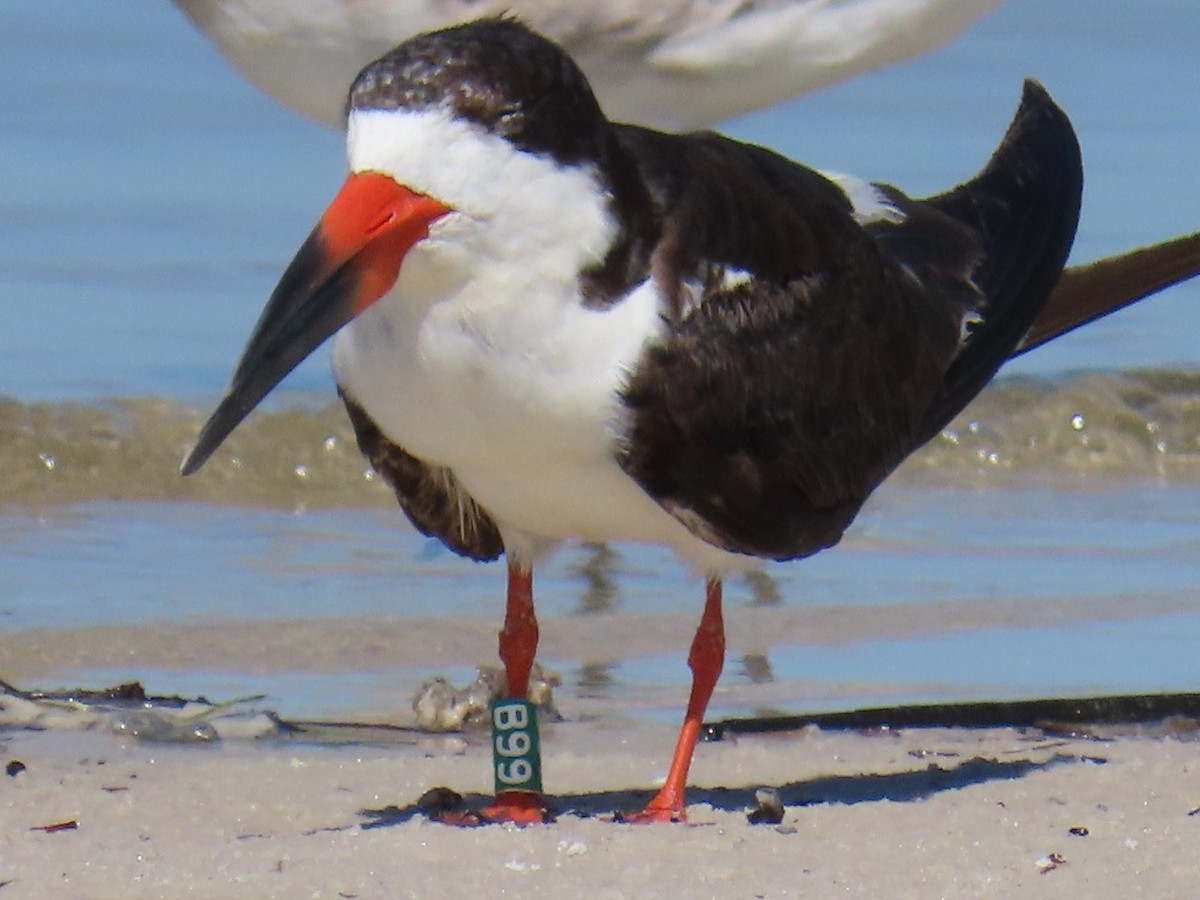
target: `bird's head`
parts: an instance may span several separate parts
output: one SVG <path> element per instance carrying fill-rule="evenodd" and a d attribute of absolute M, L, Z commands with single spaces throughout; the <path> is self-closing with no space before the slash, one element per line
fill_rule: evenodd
<path fill-rule="evenodd" d="M 606 121 L 582 73 L 564 51 L 510 18 L 488 19 L 413 38 L 366 67 L 351 86 L 347 106 L 348 178 L 288 267 L 259 318 L 223 397 L 182 466 L 185 475 L 198 469 L 227 436 L 285 376 L 327 338 L 392 291 L 403 292 L 405 262 L 420 254 L 432 259 L 448 255 L 470 266 L 493 257 L 523 255 L 530 267 L 574 273 L 601 258 L 612 241 L 613 223 L 597 164 L 602 156 Z"/>

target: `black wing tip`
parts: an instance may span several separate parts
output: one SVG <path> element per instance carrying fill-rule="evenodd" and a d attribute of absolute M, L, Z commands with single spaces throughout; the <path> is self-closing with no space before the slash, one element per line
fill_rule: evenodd
<path fill-rule="evenodd" d="M 927 433 L 934 434 L 976 394 L 1023 339 L 1061 276 L 1075 237 L 1082 202 L 1083 178 L 1082 153 L 1071 120 L 1037 80 L 1026 79 L 1020 104 L 1004 136 L 983 170 L 972 180 L 928 202 L 975 231 L 983 251 L 971 279 L 987 299 L 984 319 L 947 374 L 945 398 L 930 410 Z"/>
<path fill-rule="evenodd" d="M 1023 82 L 1023 89 L 1021 103 L 1023 105 L 1034 103 L 1041 103 L 1050 105 L 1058 108 L 1054 102 L 1045 86 L 1037 79 L 1032 77 L 1026 77 Z"/>
<path fill-rule="evenodd" d="M 1062 160 L 1065 167 L 1077 169 L 1077 177 L 1080 193 L 1082 193 L 1083 171 L 1082 151 L 1073 125 L 1067 113 L 1053 98 L 1046 88 L 1040 82 L 1028 77 L 1024 83 L 1021 103 L 1018 109 L 1018 117 L 1022 112 L 1039 113 L 1052 121 L 1054 125 L 1049 129 L 1061 142 Z"/>
<path fill-rule="evenodd" d="M 1025 78 L 1019 105 L 1002 138 L 982 170 L 971 180 L 945 193 L 927 198 L 929 202 L 956 218 L 975 227 L 985 243 L 1012 225 L 1010 203 L 1048 205 L 1066 222 L 1077 219 L 1081 203 L 1084 177 L 1082 154 L 1076 133 L 1069 117 L 1040 82 L 1033 78 Z M 1064 229 L 1073 238 L 1074 228 Z"/>
<path fill-rule="evenodd" d="M 951 193 L 969 201 L 958 206 L 958 214 L 976 226 L 997 260 L 1015 260 L 1025 257 L 1026 265 L 1022 273 L 1026 289 L 1047 293 L 1053 285 L 1073 243 L 1081 207 L 1084 178 L 1082 152 L 1071 119 L 1036 78 L 1025 79 L 1021 101 L 1006 132 L 986 166 L 972 182 Z M 992 289 L 1004 293 L 1022 293 L 1004 279 Z"/>
<path fill-rule="evenodd" d="M 1048 90 L 1038 79 L 1031 77 L 1026 77 L 1023 81 L 1022 93 L 1014 119 L 1014 124 L 1020 123 L 1025 118 L 1041 113 L 1051 117 L 1059 119 L 1070 128 L 1069 118 L 1063 109 L 1054 99 Z"/>
<path fill-rule="evenodd" d="M 1068 172 L 1072 169 L 1077 169 L 1077 179 L 1082 190 L 1082 155 L 1074 128 L 1068 115 L 1039 81 L 1033 78 L 1025 78 L 1021 99 L 1007 133 L 992 158 L 1002 158 L 1010 143 L 1021 138 L 1029 139 L 1028 132 L 1037 130 L 1033 152 L 1041 151 L 1040 155 L 1044 161 L 1055 161 Z M 1058 147 L 1058 154 L 1046 153 L 1051 146 Z"/>

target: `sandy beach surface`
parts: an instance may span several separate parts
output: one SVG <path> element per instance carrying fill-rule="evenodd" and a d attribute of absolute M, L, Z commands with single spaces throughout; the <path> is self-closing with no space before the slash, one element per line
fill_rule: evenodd
<path fill-rule="evenodd" d="M 667 725 L 607 721 L 560 723 L 544 730 L 544 776 L 557 822 L 519 829 L 502 824 L 466 830 L 430 821 L 414 805 L 426 788 L 449 784 L 472 799 L 491 789 L 487 745 L 450 738 L 334 746 L 284 740 L 189 746 L 129 742 L 102 731 L 11 731 L 2 736 L 0 791 L 0 898 L 278 897 L 349 898 L 416 897 L 882 897 L 1193 897 L 1200 883 L 1200 762 L 1197 742 L 1143 732 L 1102 739 L 1053 736 L 1040 731 L 928 729 L 862 734 L 803 731 L 701 744 L 693 767 L 687 825 L 630 826 L 607 821 L 603 813 L 638 808 L 662 773 L 675 730 Z M 775 788 L 785 807 L 781 824 L 751 824 L 746 816 L 760 787 Z"/>

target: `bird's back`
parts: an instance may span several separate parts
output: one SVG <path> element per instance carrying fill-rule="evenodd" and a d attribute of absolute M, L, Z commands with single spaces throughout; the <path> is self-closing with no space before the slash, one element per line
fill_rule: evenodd
<path fill-rule="evenodd" d="M 1029 84 L 1014 123 L 990 162 L 976 179 L 928 201 L 912 201 L 893 189 L 879 188 L 876 208 L 854 208 L 847 193 L 821 176 L 771 153 L 709 136 L 689 143 L 664 178 L 657 173 L 671 139 L 634 130 L 625 134 L 656 185 L 661 233 L 649 266 L 672 302 L 674 325 L 665 340 L 650 347 L 623 392 L 630 423 L 620 451 L 620 464 L 661 504 L 706 541 L 733 551 L 784 559 L 807 555 L 835 543 L 871 491 L 911 452 L 931 437 L 981 389 L 1024 334 L 1057 280 L 1074 237 L 1082 179 L 1078 148 L 1068 120 L 1039 86 Z"/>

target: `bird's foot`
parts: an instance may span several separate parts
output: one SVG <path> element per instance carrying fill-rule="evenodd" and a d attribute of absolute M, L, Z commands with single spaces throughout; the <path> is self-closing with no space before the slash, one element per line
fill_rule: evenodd
<path fill-rule="evenodd" d="M 653 799 L 643 810 L 635 813 L 616 813 L 612 820 L 619 823 L 640 824 L 673 823 L 687 823 L 687 817 L 682 803 L 677 803 L 671 798 L 664 799 L 661 794 Z"/>
<path fill-rule="evenodd" d="M 613 822 L 628 824 L 687 823 L 686 813 L 682 810 L 656 809 L 647 808 L 639 812 L 626 814 L 618 813 L 614 816 Z"/>
<path fill-rule="evenodd" d="M 493 803 L 479 810 L 461 809 L 461 796 L 456 803 L 446 803 L 437 808 L 427 808 L 426 812 L 432 820 L 445 824 L 463 827 L 475 827 L 484 825 L 508 823 L 518 825 L 542 824 L 554 821 L 554 816 L 547 808 L 543 797 L 540 793 L 528 792 L 504 792 L 497 795 Z"/>
<path fill-rule="evenodd" d="M 544 800 L 541 794 L 514 792 L 512 796 L 498 795 L 494 803 L 479 811 L 478 816 L 482 818 L 484 824 L 499 823 L 510 823 L 518 825 L 540 824 L 552 822 L 554 818 L 546 808 Z"/>

